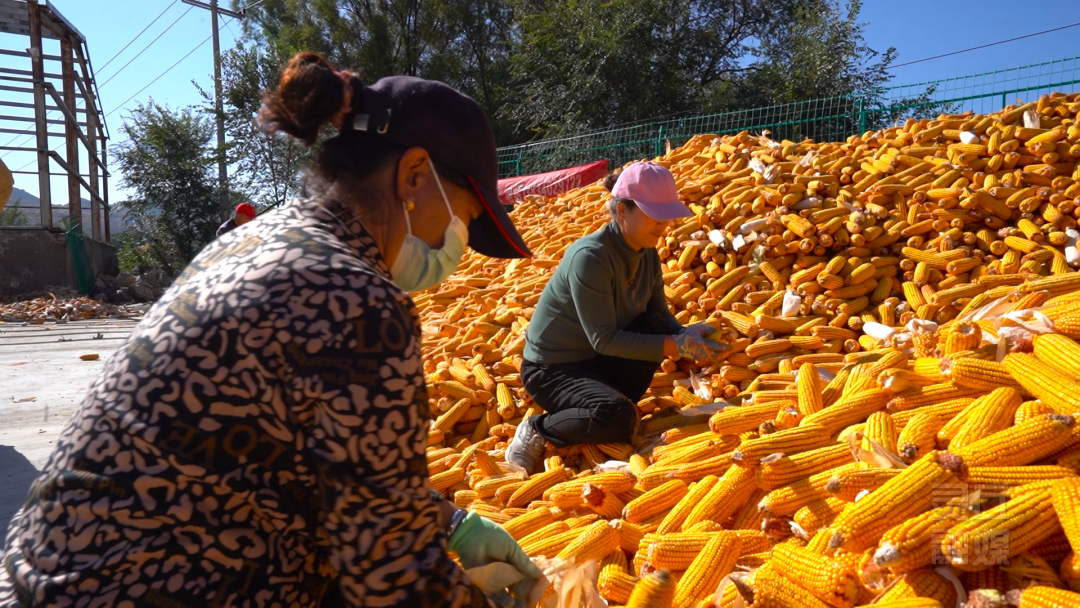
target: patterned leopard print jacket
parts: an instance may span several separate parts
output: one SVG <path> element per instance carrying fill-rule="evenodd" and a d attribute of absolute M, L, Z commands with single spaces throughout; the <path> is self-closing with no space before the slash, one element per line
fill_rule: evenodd
<path fill-rule="evenodd" d="M 347 603 L 362 606 L 489 606 L 486 598 L 447 555 L 437 506 L 430 496 L 425 451 L 429 411 L 421 362 L 418 314 L 409 296 L 393 284 L 373 239 L 340 203 L 299 200 L 232 231 L 203 250 L 141 322 L 94 383 L 9 529 L 0 569 L 0 608 L 41 606 L 193 608 L 317 605 L 335 579 Z"/>

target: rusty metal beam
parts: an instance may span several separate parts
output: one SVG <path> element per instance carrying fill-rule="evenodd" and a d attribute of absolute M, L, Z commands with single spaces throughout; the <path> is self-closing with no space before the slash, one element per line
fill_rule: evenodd
<path fill-rule="evenodd" d="M 49 153 L 41 151 L 49 148 L 47 129 L 47 125 L 43 122 L 46 116 L 45 105 L 45 85 L 42 55 L 42 35 L 41 8 L 36 0 L 26 0 L 30 29 L 30 51 L 34 83 L 33 88 L 35 108 L 35 115 L 39 120 L 36 131 L 37 149 L 37 163 L 39 174 L 39 190 L 41 225 L 49 228 L 53 227 L 51 204 L 51 190 L 49 164 Z"/>
<path fill-rule="evenodd" d="M 80 226 L 84 225 L 82 212 L 80 180 L 78 176 L 79 168 L 78 136 L 81 131 L 78 126 L 74 113 L 66 113 L 68 118 L 65 130 L 66 163 L 74 170 L 74 174 L 68 173 L 68 197 L 69 214 Z M 61 40 L 61 47 L 64 102 L 67 108 L 76 108 L 75 87 L 74 54 L 69 41 L 65 38 Z"/>
<path fill-rule="evenodd" d="M 79 64 L 86 86 L 82 87 L 86 108 L 87 133 L 89 134 L 88 143 L 88 155 L 92 161 L 88 163 L 90 189 L 91 189 L 92 238 L 102 240 L 102 219 L 103 211 L 100 207 L 99 178 L 97 160 L 97 136 L 99 132 L 104 141 L 105 133 L 98 121 L 99 113 L 94 92 L 94 87 L 90 74 L 89 63 L 83 53 L 82 45 L 74 45 L 75 57 Z"/>
<path fill-rule="evenodd" d="M 65 101 L 61 99 L 55 88 L 52 84 L 45 82 L 44 86 L 46 90 L 53 98 L 58 108 L 71 123 L 78 124 L 77 118 L 72 114 Z M 81 130 L 76 129 L 75 133 L 78 138 L 82 140 L 83 144 L 89 149 L 90 145 L 85 135 Z M 102 162 L 96 158 L 92 160 L 96 163 Z"/>
<path fill-rule="evenodd" d="M 111 243 L 110 212 L 108 182 L 109 173 L 105 171 L 102 176 L 102 192 L 104 196 L 103 200 L 104 206 L 104 211 L 103 215 L 104 219 L 104 234 L 106 243 Z M 107 144 L 103 139 L 102 143 L 101 156 L 102 165 L 107 167 Z"/>

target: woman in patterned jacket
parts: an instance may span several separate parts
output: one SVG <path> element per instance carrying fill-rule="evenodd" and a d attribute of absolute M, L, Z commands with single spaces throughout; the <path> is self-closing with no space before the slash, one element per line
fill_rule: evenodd
<path fill-rule="evenodd" d="M 266 95 L 259 119 L 265 130 L 286 132 L 312 146 L 327 123 L 338 131 L 321 145 L 306 180 L 309 195 L 245 224 L 207 246 L 146 316 L 93 385 L 9 528 L 0 569 L 0 607 L 61 606 L 138 606 L 203 608 L 221 606 L 488 606 L 490 601 L 447 555 L 450 548 L 467 568 L 494 562 L 511 563 L 525 578 L 517 587 L 527 587 L 542 576 L 509 535 L 491 521 L 460 511 L 429 489 L 425 450 L 430 415 L 422 370 L 417 312 L 407 293 L 437 284 L 455 269 L 466 245 L 494 258 L 530 255 L 496 196 L 497 167 L 494 140 L 488 121 L 476 102 L 441 83 L 406 77 L 385 78 L 369 87 L 310 52 L 290 60 L 277 90 Z"/>

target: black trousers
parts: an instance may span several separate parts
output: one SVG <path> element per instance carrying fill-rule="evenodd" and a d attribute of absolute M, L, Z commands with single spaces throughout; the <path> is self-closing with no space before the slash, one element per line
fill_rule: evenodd
<path fill-rule="evenodd" d="M 648 388 L 660 363 L 605 355 L 599 355 L 589 360 L 568 363 L 543 365 L 524 360 L 521 371 L 521 378 L 526 391 L 546 413 L 530 418 L 539 433 L 548 441 L 558 447 L 581 444 L 596 444 L 618 442 L 629 442 L 638 419 L 637 403 Z M 640 315 L 625 331 L 655 335 L 675 335 L 682 327 L 665 315 L 653 312 Z"/>

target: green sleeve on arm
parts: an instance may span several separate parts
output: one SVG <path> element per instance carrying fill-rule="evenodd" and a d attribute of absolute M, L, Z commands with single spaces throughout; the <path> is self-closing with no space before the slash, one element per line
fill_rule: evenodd
<path fill-rule="evenodd" d="M 580 321 L 591 346 L 600 354 L 638 360 L 663 361 L 663 349 L 665 336 L 641 334 L 620 330 L 617 325 L 611 271 L 600 258 L 588 251 L 578 251 L 571 261 L 571 270 L 569 280 L 571 295 Z"/>

